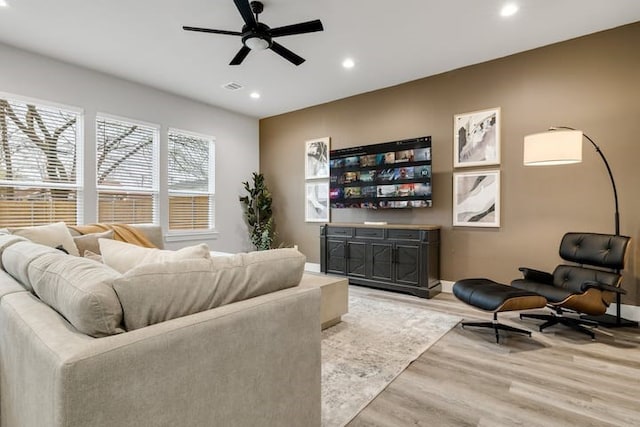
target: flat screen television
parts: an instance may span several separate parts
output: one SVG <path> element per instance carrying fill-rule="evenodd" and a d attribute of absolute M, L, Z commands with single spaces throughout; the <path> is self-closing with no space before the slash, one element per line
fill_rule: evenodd
<path fill-rule="evenodd" d="M 432 207 L 431 136 L 426 136 L 412 139 L 334 150 L 330 154 L 330 203 L 332 208 L 366 208 L 375 209 Z"/>

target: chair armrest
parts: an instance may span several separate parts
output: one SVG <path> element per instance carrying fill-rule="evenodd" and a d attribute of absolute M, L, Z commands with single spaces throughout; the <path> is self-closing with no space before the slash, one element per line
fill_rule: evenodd
<path fill-rule="evenodd" d="M 603 291 L 607 291 L 617 293 L 623 295 L 627 293 L 624 289 L 610 285 L 605 284 L 595 281 L 587 281 L 581 284 L 581 291 L 584 292 L 591 288 L 595 288 L 599 289 Z"/>
<path fill-rule="evenodd" d="M 524 267 L 520 267 L 519 269 L 523 274 L 525 280 L 529 280 L 531 281 L 538 282 L 546 284 L 553 284 L 553 275 L 547 272 L 542 271 Z"/>

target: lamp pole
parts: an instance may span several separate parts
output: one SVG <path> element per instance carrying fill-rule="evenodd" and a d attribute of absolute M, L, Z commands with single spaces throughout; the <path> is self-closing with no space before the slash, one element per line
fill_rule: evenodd
<path fill-rule="evenodd" d="M 621 292 L 616 292 L 616 316 L 607 315 L 607 314 L 600 316 L 580 316 L 586 319 L 598 322 L 600 324 L 611 327 L 634 326 L 638 326 L 638 322 L 628 320 L 621 317 Z M 593 146 L 603 161 L 608 173 L 611 183 L 614 195 L 615 211 L 614 217 L 615 225 L 615 235 L 620 235 L 619 212 L 617 187 L 609 164 L 600 147 L 586 134 L 583 131 L 582 134 Z M 549 128 L 550 131 L 562 129 L 571 130 L 577 130 L 573 128 L 564 126 L 556 126 Z"/>
<path fill-rule="evenodd" d="M 607 170 L 613 190 L 615 207 L 614 222 L 615 220 L 615 235 L 620 235 L 619 216 L 618 196 L 617 189 L 613 175 L 609 164 L 604 154 L 600 148 L 588 135 L 583 132 L 583 136 L 591 143 L 603 161 Z M 571 127 L 561 126 L 555 126 L 549 128 L 550 131 L 562 129 L 571 130 L 577 130 Z"/>

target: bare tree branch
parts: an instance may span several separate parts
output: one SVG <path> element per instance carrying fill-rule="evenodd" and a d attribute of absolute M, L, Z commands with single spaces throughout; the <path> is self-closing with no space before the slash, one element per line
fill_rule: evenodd
<path fill-rule="evenodd" d="M 37 124 L 41 131 L 44 135 L 45 137 L 45 141 L 51 139 L 52 137 L 42 118 L 35 105 L 29 104 L 28 105 L 28 115 L 30 114 L 34 117 Z"/>
<path fill-rule="evenodd" d="M 6 174 L 5 179 L 9 180 L 13 180 L 13 174 L 12 159 L 9 145 L 8 136 L 8 130 L 7 119 L 4 104 L 0 102 L 0 141 L 2 146 L 2 150 L 5 167 Z M 13 195 L 13 187 L 8 187 L 10 188 L 6 188 L 6 194 L 11 198 Z"/>
<path fill-rule="evenodd" d="M 58 157 L 58 141 L 61 135 L 70 127 L 76 123 L 76 117 L 70 119 L 60 127 L 52 134 L 47 127 L 40 113 L 35 105 L 28 104 L 25 119 L 25 123 L 21 121 L 7 100 L 0 100 L 0 106 L 3 110 L 20 130 L 44 153 L 46 160 L 46 168 L 47 178 L 55 182 L 68 182 L 69 176 L 64 166 Z M 45 137 L 42 139 L 38 137 L 35 127 L 36 124 Z"/>
<path fill-rule="evenodd" d="M 58 141 L 61 135 L 70 127 L 76 123 L 76 118 L 74 117 L 61 126 L 55 130 L 52 138 L 56 141 Z"/>
<path fill-rule="evenodd" d="M 106 178 L 119 166 L 125 161 L 140 151 L 145 147 L 152 144 L 153 140 L 151 138 L 145 141 L 142 141 L 139 143 L 128 152 L 112 164 L 105 171 L 101 172 L 98 178 L 98 182 L 99 184 L 103 183 Z"/>
<path fill-rule="evenodd" d="M 136 124 L 131 126 L 131 127 L 117 137 L 111 141 L 107 141 L 106 137 L 97 161 L 97 170 L 99 171 L 101 168 L 103 163 L 106 159 L 107 155 L 121 142 L 133 133 L 137 128 Z"/>
<path fill-rule="evenodd" d="M 0 100 L 0 105 L 2 105 L 5 111 L 9 117 L 20 130 L 34 143 L 39 147 L 42 142 L 40 140 L 37 136 L 32 126 L 28 126 L 20 120 L 7 100 Z M 29 115 L 27 115 L 27 120 L 29 120 Z"/>

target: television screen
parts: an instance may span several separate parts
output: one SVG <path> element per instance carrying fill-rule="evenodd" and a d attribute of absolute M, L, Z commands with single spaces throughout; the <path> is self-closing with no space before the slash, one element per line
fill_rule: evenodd
<path fill-rule="evenodd" d="M 330 200 L 332 208 L 368 208 L 375 209 L 432 207 L 431 136 L 426 136 L 406 140 L 334 150 L 330 153 Z"/>

